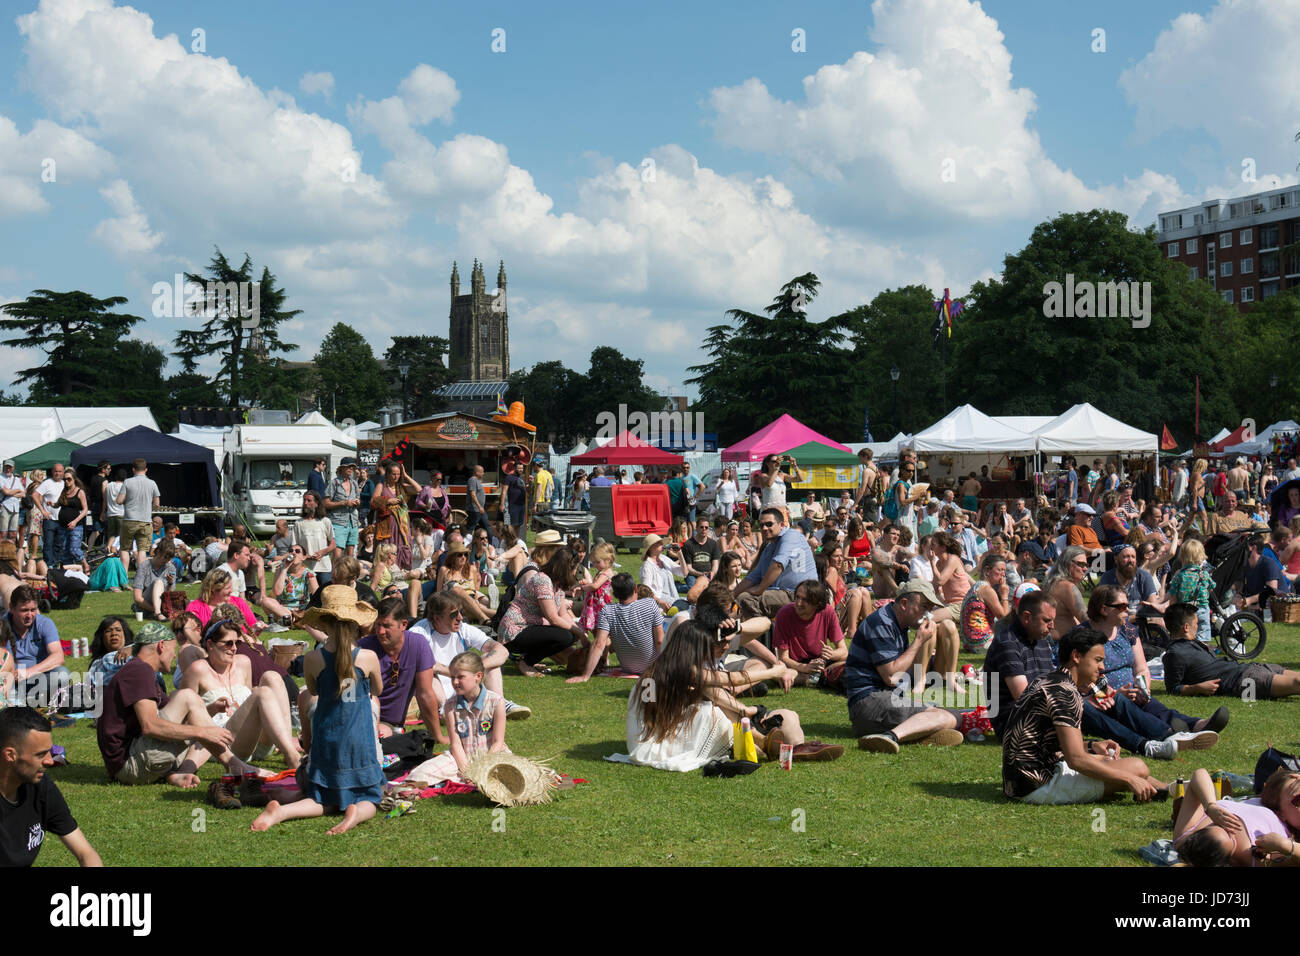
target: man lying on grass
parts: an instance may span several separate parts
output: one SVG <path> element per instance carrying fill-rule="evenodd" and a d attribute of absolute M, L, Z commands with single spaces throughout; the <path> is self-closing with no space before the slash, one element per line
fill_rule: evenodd
<path fill-rule="evenodd" d="M 1198 622 L 1195 605 L 1181 603 L 1170 606 L 1165 615 L 1171 641 L 1170 646 L 1163 656 L 1165 686 L 1169 692 L 1185 695 L 1212 695 L 1241 698 L 1249 691 L 1253 699 L 1275 699 L 1300 694 L 1300 673 L 1274 664 L 1254 661 L 1242 663 L 1215 657 L 1210 648 L 1196 640 Z"/>
<path fill-rule="evenodd" d="M 1110 740 L 1085 743 L 1082 736 L 1083 700 L 1079 688 L 1090 688 L 1104 671 L 1106 635 L 1091 628 L 1074 628 L 1060 639 L 1058 646 L 1060 668 L 1033 681 L 1013 706 L 1002 737 L 1003 755 L 1003 791 L 1008 797 L 1029 803 L 1054 805 L 1093 802 L 1117 792 L 1131 791 L 1138 802 L 1168 798 L 1168 786 L 1150 777 L 1148 768 L 1141 758 L 1116 758 L 1120 745 Z"/>

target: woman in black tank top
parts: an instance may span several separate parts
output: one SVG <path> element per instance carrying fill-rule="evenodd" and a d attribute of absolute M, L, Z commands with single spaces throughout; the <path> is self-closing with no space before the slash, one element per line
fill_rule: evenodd
<path fill-rule="evenodd" d="M 82 549 L 82 538 L 84 531 L 83 521 L 88 512 L 87 496 L 84 487 L 75 474 L 69 469 L 65 474 L 64 490 L 58 500 L 57 520 L 59 525 L 60 549 L 63 561 L 70 563 L 81 563 L 84 572 L 90 573 Z"/>

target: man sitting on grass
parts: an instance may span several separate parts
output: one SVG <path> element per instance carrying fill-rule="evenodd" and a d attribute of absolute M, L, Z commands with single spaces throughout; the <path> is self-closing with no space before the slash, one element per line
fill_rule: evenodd
<path fill-rule="evenodd" d="M 1011 708 L 1032 682 L 1055 669 L 1054 642 L 1051 636 L 1056 616 L 1055 606 L 1043 591 L 1035 590 L 1022 597 L 1008 627 L 996 634 L 987 652 L 982 674 L 990 718 L 996 733 L 1001 736 L 1005 730 Z"/>
<path fill-rule="evenodd" d="M 184 789 L 198 786 L 197 768 L 215 755 L 229 774 L 262 774 L 259 770 L 236 757 L 230 748 L 234 738 L 231 731 L 215 725 L 201 697 L 191 689 L 179 689 L 168 697 L 156 676 L 173 668 L 176 652 L 175 636 L 165 623 L 148 621 L 134 634 L 134 656 L 116 673 L 104 692 L 103 710 L 96 727 L 99 748 L 110 779 L 128 785 L 153 783 L 163 779 Z M 210 797 L 220 782 L 214 781 Z"/>
<path fill-rule="evenodd" d="M 773 626 L 773 646 L 782 664 L 795 672 L 794 684 L 798 685 L 823 686 L 837 690 L 841 688 L 844 665 L 848 652 L 835 610 L 830 605 L 828 589 L 817 580 L 803 581 L 795 589 L 794 602 L 777 612 Z"/>
<path fill-rule="evenodd" d="M 1242 663 L 1215 657 L 1211 649 L 1195 640 L 1197 629 L 1196 606 L 1180 602 L 1171 606 L 1165 616 L 1172 644 L 1163 656 L 1166 689 L 1173 693 L 1188 695 L 1243 697 L 1249 694 L 1252 699 L 1275 699 L 1300 694 L 1300 673 L 1274 664 L 1259 662 Z"/>
<path fill-rule="evenodd" d="M 937 627 L 929 613 L 944 606 L 927 582 L 909 581 L 899 589 L 895 600 L 866 618 L 853 637 L 842 680 L 848 696 L 848 708 L 854 734 L 859 737 L 859 748 L 872 752 L 898 754 L 902 742 L 949 746 L 960 744 L 964 737 L 957 731 L 961 710 L 932 707 L 914 700 L 902 679 L 914 665 L 920 672 L 926 670 L 937 643 Z M 908 643 L 908 630 L 916 627 L 916 640 Z"/>
<path fill-rule="evenodd" d="M 164 538 L 156 547 L 150 559 L 139 564 L 132 584 L 134 604 L 133 610 L 144 612 L 148 618 L 163 621 L 167 619 L 162 606 L 163 593 L 177 588 L 178 574 L 173 558 L 173 544 Z"/>
<path fill-rule="evenodd" d="M 1168 786 L 1150 776 L 1149 769 L 1140 758 L 1117 758 L 1120 746 L 1110 739 L 1085 744 L 1081 730 L 1084 706 L 1080 688 L 1090 688 L 1104 670 L 1106 636 L 1093 628 L 1075 628 L 1062 637 L 1058 645 L 1060 668 L 1034 681 L 1014 703 L 1003 734 L 1003 791 L 1007 797 L 1028 803 L 1053 805 L 1094 802 L 1117 792 L 1132 791 L 1137 802 L 1168 798 Z"/>

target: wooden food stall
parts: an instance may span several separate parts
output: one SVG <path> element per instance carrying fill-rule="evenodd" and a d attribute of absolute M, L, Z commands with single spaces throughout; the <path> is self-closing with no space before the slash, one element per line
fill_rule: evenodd
<path fill-rule="evenodd" d="M 423 487 L 434 470 L 441 472 L 444 486 L 451 497 L 452 507 L 465 510 L 467 482 L 476 464 L 484 467 L 483 480 L 490 514 L 495 514 L 502 487 L 503 467 L 516 467 L 528 481 L 526 463 L 535 451 L 536 429 L 523 420 L 523 408 L 512 405 L 510 412 L 491 419 L 451 412 L 390 426 L 383 430 L 381 465 L 405 440 L 406 448 L 401 460 L 408 474 Z"/>

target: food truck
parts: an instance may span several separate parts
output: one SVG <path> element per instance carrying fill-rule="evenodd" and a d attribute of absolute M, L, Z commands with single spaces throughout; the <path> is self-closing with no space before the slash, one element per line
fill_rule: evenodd
<path fill-rule="evenodd" d="M 483 465 L 485 493 L 490 514 L 495 515 L 504 474 L 515 469 L 527 479 L 527 464 L 535 453 L 536 429 L 523 420 L 523 405 L 515 402 L 507 414 L 486 418 L 455 412 L 443 413 L 419 420 L 392 425 L 384 429 L 380 467 L 400 449 L 398 457 L 411 477 L 423 487 L 428 484 L 432 471 L 440 471 L 453 508 L 466 510 L 466 485 L 475 465 Z M 377 470 L 374 475 L 377 481 L 383 477 Z"/>

